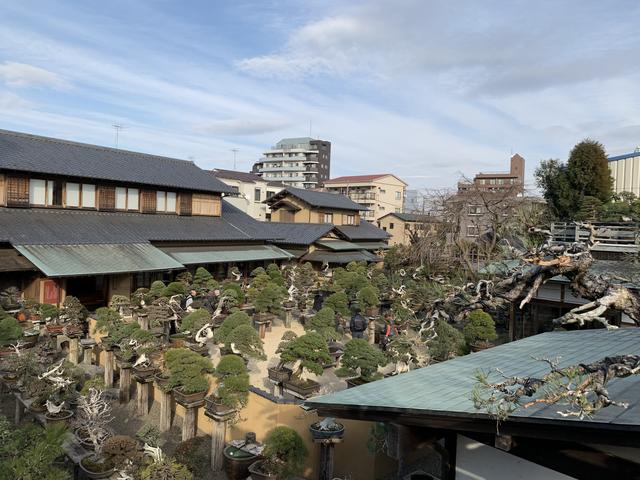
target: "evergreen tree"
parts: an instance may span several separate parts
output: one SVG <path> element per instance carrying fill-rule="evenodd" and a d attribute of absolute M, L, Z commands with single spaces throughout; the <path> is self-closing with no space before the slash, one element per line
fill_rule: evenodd
<path fill-rule="evenodd" d="M 570 154 L 567 166 L 569 176 L 569 180 L 573 189 L 579 193 L 580 197 L 589 196 L 594 197 L 605 203 L 611 199 L 613 186 L 613 180 L 610 173 L 608 165 L 608 160 L 603 145 L 596 141 L 589 139 L 585 139 L 574 147 Z"/>

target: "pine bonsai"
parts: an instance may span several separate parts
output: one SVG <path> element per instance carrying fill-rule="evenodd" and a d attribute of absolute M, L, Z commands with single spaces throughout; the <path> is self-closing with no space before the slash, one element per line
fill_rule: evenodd
<path fill-rule="evenodd" d="M 286 426 L 278 426 L 268 432 L 265 439 L 265 448 L 263 452 L 264 460 L 259 465 L 260 471 L 269 475 L 274 475 L 280 479 L 289 479 L 300 474 L 304 468 L 304 464 L 308 456 L 308 451 L 301 436 L 293 428 Z"/>
<path fill-rule="evenodd" d="M 192 288 L 196 290 L 200 295 L 205 294 L 215 289 L 218 285 L 218 283 L 213 277 L 209 271 L 202 267 L 198 267 L 193 278 L 193 283 Z"/>
<path fill-rule="evenodd" d="M 5 309 L 9 310 L 13 310 L 19 308 L 22 296 L 20 290 L 16 287 L 12 286 L 5 289 L 0 292 L 0 306 Z"/>
<path fill-rule="evenodd" d="M 358 304 L 361 309 L 372 308 L 376 308 L 379 304 L 379 292 L 377 288 L 370 284 L 361 289 L 357 294 L 357 298 Z"/>
<path fill-rule="evenodd" d="M 225 344 L 233 353 L 239 354 L 244 358 L 254 358 L 260 360 L 266 359 L 264 352 L 263 342 L 258 333 L 251 325 L 240 325 L 233 329 L 227 337 Z"/>
<path fill-rule="evenodd" d="M 232 282 L 228 282 L 223 285 L 222 296 L 230 297 L 230 300 L 226 300 L 226 308 L 229 309 L 242 305 L 245 301 L 245 295 L 243 291 L 241 286 L 237 283 Z"/>
<path fill-rule="evenodd" d="M 245 406 L 248 399 L 249 385 L 249 375 L 243 360 L 236 355 L 226 355 L 221 357 L 215 372 L 220 381 L 216 392 L 216 396 L 222 404 L 232 409 L 239 410 Z"/>
<path fill-rule="evenodd" d="M 140 471 L 140 476 L 141 480 L 193 480 L 194 478 L 191 472 L 184 465 L 180 464 L 173 460 L 165 458 L 157 462 L 152 463 Z"/>
<path fill-rule="evenodd" d="M 282 310 L 282 303 L 286 296 L 286 291 L 283 287 L 273 283 L 269 283 L 266 287 L 259 292 L 254 301 L 254 307 L 256 312 L 260 314 L 268 313 L 275 314 L 279 314 Z"/>
<path fill-rule="evenodd" d="M 360 378 L 366 382 L 376 380 L 381 377 L 378 371 L 378 367 L 382 367 L 387 364 L 387 360 L 383 352 L 377 348 L 369 344 L 367 340 L 355 338 L 346 343 L 343 355 L 340 360 L 341 367 L 335 371 L 337 375 L 343 377 L 355 377 L 360 370 Z"/>
<path fill-rule="evenodd" d="M 0 345 L 8 345 L 14 343 L 23 336 L 23 330 L 18 320 L 6 313 L 4 310 L 0 309 Z"/>
<path fill-rule="evenodd" d="M 76 297 L 72 296 L 68 296 L 64 299 L 61 315 L 67 323 L 74 325 L 81 325 L 87 317 L 89 312 Z"/>
<path fill-rule="evenodd" d="M 468 321 L 464 328 L 464 336 L 467 344 L 471 345 L 477 343 L 486 345 L 497 338 L 497 335 L 494 322 L 491 316 L 487 313 L 479 309 L 469 313 Z"/>
<path fill-rule="evenodd" d="M 164 288 L 162 296 L 168 297 L 169 298 L 175 295 L 185 296 L 187 292 L 187 288 L 185 284 L 179 281 L 175 281 L 170 283 Z"/>
<path fill-rule="evenodd" d="M 344 317 L 350 316 L 349 301 L 346 292 L 335 292 L 328 296 L 324 302 L 322 307 L 328 307 L 333 308 L 334 312 L 338 313 Z"/>
<path fill-rule="evenodd" d="M 169 372 L 169 376 L 168 387 L 175 388 L 181 387 L 183 393 L 188 394 L 207 391 L 209 387 L 208 381 L 204 374 L 213 372 L 213 367 L 210 360 L 186 348 L 177 348 L 166 351 L 164 357 L 166 366 Z"/>
<path fill-rule="evenodd" d="M 164 296 L 164 291 L 166 287 L 165 284 L 161 281 L 154 281 L 151 285 L 148 292 L 148 295 L 151 300 L 154 300 L 163 296 Z"/>
<path fill-rule="evenodd" d="M 290 341 L 283 347 L 280 356 L 281 362 L 286 363 L 299 362 L 296 371 L 294 371 L 293 376 L 299 379 L 305 370 L 319 376 L 323 374 L 324 369 L 324 365 L 330 364 L 332 360 L 330 356 L 326 340 L 320 335 L 314 332 L 309 332 Z"/>
<path fill-rule="evenodd" d="M 283 276 L 280 268 L 274 263 L 272 263 L 267 266 L 266 272 L 269 276 L 272 282 L 280 286 L 284 286 L 285 282 L 284 276 Z"/>
<path fill-rule="evenodd" d="M 180 273 L 175 277 L 175 281 L 183 283 L 186 287 L 190 286 L 193 282 L 193 275 L 188 271 L 184 271 Z"/>
<path fill-rule="evenodd" d="M 438 335 L 427 343 L 428 350 L 431 357 L 439 361 L 443 361 L 455 356 L 464 354 L 465 344 L 464 335 L 457 329 L 443 320 L 439 319 L 435 323 L 435 333 Z"/>
<path fill-rule="evenodd" d="M 94 328 L 94 333 L 98 333 L 108 335 L 110 331 L 115 329 L 116 326 L 122 322 L 122 317 L 114 308 L 108 307 L 101 307 L 96 310 L 94 318 L 96 321 Z"/>
<path fill-rule="evenodd" d="M 311 332 L 315 332 L 321 335 L 326 340 L 336 340 L 339 336 L 336 330 L 335 315 L 334 311 L 331 307 L 325 306 L 320 310 L 315 315 L 305 322 L 304 330 Z"/>
<path fill-rule="evenodd" d="M 247 325 L 251 326 L 251 319 L 245 312 L 237 311 L 228 316 L 223 322 L 219 328 L 214 331 L 214 342 L 220 345 L 228 344 L 227 338 L 234 329 L 241 325 Z"/>
<path fill-rule="evenodd" d="M 181 332 L 189 332 L 193 335 L 206 324 L 211 322 L 212 318 L 208 310 L 201 308 L 190 313 L 183 318 L 181 322 L 180 329 Z"/>

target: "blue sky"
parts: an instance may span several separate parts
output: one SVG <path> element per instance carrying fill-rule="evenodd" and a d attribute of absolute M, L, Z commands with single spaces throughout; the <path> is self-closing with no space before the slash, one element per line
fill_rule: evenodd
<path fill-rule="evenodd" d="M 189 1 L 22 1 L 0 3 L 0 127 L 110 146 L 114 144 L 114 123 L 121 124 L 120 148 L 192 159 L 203 168 L 232 168 L 232 149 L 238 148 L 238 169 L 248 170 L 263 151 L 283 137 L 308 135 L 311 121 L 312 136 L 333 141 L 332 175 L 394 172 L 416 188 L 448 188 L 462 175 L 506 169 L 511 152 L 525 156 L 529 178 L 541 158 L 565 158 L 573 145 L 587 136 L 602 141 L 610 154 L 628 153 L 640 143 L 640 28 L 640 1 L 558 1 L 388 0 L 350 1 L 321 0 Z"/>

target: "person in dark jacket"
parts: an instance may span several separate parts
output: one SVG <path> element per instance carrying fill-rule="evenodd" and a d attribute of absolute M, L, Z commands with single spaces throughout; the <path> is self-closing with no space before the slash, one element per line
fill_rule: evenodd
<path fill-rule="evenodd" d="M 350 329 L 352 338 L 364 338 L 364 333 L 368 326 L 368 322 L 366 318 L 362 316 L 359 310 L 355 309 L 351 318 L 350 323 Z"/>
<path fill-rule="evenodd" d="M 213 314 L 215 311 L 218 305 L 220 294 L 220 290 L 216 289 L 208 293 L 204 303 L 204 308 Z"/>

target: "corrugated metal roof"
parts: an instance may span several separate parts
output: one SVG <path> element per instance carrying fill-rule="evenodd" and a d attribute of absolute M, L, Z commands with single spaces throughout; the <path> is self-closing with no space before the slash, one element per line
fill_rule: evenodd
<path fill-rule="evenodd" d="M 358 243 L 354 243 L 359 249 L 370 250 L 385 250 L 390 248 L 390 247 L 387 243 L 383 242 L 356 242 Z"/>
<path fill-rule="evenodd" d="M 302 261 L 317 262 L 339 264 L 346 264 L 354 261 L 359 262 L 376 262 L 381 260 L 379 258 L 367 251 L 343 252 L 336 252 L 316 250 L 302 257 Z"/>
<path fill-rule="evenodd" d="M 49 277 L 60 277 L 150 271 L 159 271 L 185 268 L 182 264 L 150 244 L 139 244 L 57 245 L 32 245 L 14 246 L 17 250 Z"/>
<path fill-rule="evenodd" d="M 351 241 L 368 240 L 387 240 L 390 236 L 387 232 L 364 220 L 361 220 L 360 225 L 346 226 L 344 225 L 335 227 L 336 231 L 347 240 Z"/>
<path fill-rule="evenodd" d="M 312 408 L 329 408 L 335 406 L 361 412 L 385 411 L 398 413 L 409 412 L 413 415 L 441 415 L 449 418 L 460 417 L 488 418 L 488 415 L 476 409 L 470 396 L 475 383 L 474 373 L 479 369 L 487 371 L 498 368 L 507 376 L 527 376 L 540 377 L 549 372 L 548 366 L 535 358 L 560 358 L 560 367 L 595 362 L 607 356 L 640 354 L 640 328 L 625 328 L 616 330 L 555 331 L 541 334 L 429 366 L 403 374 L 328 395 L 317 397 L 305 403 Z M 609 383 L 607 388 L 611 397 L 617 401 L 630 403 L 628 409 L 612 406 L 597 411 L 593 418 L 585 421 L 605 424 L 628 425 L 640 426 L 640 376 L 634 375 L 624 378 L 616 378 Z M 565 422 L 580 422 L 576 417 L 563 418 L 557 413 L 559 406 L 539 404 L 533 407 L 513 412 L 513 417 L 553 420 Z M 500 380 L 501 376 L 495 376 L 494 380 Z"/>
<path fill-rule="evenodd" d="M 357 245 L 353 243 L 341 240 L 321 240 L 314 242 L 320 245 L 334 251 L 355 250 L 359 250 Z"/>
<path fill-rule="evenodd" d="M 234 192 L 230 187 L 198 167 L 193 162 L 166 157 L 64 140 L 5 130 L 0 130 L 0 169 L 122 182 L 169 188 L 226 193 Z"/>
<path fill-rule="evenodd" d="M 310 190 L 291 187 L 286 188 L 269 198 L 264 202 L 271 205 L 284 198 L 289 194 L 301 200 L 314 207 L 345 210 L 356 211 L 362 211 L 367 210 L 367 208 L 353 201 L 345 195 L 334 193 L 312 191 Z"/>
<path fill-rule="evenodd" d="M 254 245 L 256 246 L 233 247 L 234 246 L 222 247 L 192 247 L 162 248 L 163 251 L 179 262 L 185 265 L 202 264 L 208 264 L 234 262 L 262 261 L 273 260 L 281 260 L 293 258 L 293 255 L 273 245 Z"/>
<path fill-rule="evenodd" d="M 290 223 L 286 222 L 260 222 L 260 226 L 263 231 L 264 235 L 269 236 L 274 242 L 290 245 L 309 245 L 326 235 L 334 228 L 333 224 Z"/>
<path fill-rule="evenodd" d="M 609 162 L 621 160 L 632 158 L 640 157 L 640 152 L 634 152 L 630 153 L 621 155 L 608 157 Z"/>

